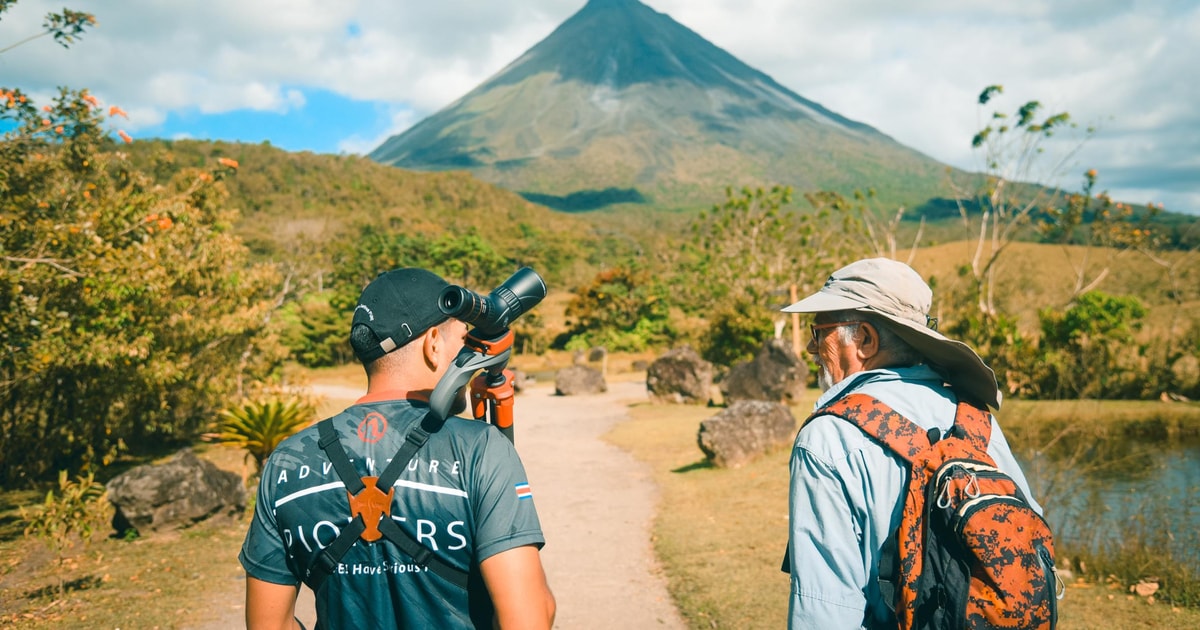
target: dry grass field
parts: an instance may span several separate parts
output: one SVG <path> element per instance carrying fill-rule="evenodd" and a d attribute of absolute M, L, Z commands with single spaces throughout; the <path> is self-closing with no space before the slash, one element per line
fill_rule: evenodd
<path fill-rule="evenodd" d="M 1158 263 L 1140 252 L 1019 242 L 1013 242 L 1002 255 L 997 267 L 997 305 L 1002 312 L 1016 315 L 1025 330 L 1036 330 L 1038 309 L 1062 309 L 1068 304 L 1080 273 L 1085 279 L 1084 286 L 1104 274 L 1096 289 L 1110 294 L 1136 296 L 1148 307 L 1147 330 L 1161 330 L 1176 316 L 1189 323 L 1200 318 L 1200 252 L 1165 252 Z M 973 245 L 965 240 L 918 249 L 908 261 L 909 252 L 899 252 L 897 258 L 910 263 L 933 287 L 936 307 L 948 293 L 963 288 L 966 279 L 960 276 L 958 269 L 969 262 L 974 252 Z"/>

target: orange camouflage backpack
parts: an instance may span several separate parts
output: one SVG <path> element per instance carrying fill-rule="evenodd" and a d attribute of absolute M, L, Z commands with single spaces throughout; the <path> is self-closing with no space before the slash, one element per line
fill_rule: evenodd
<path fill-rule="evenodd" d="M 836 416 L 849 421 L 908 463 L 910 471 L 900 525 L 883 548 L 879 569 L 881 591 L 902 630 L 957 628 L 1053 628 L 1057 620 L 1057 602 L 1062 592 L 1055 568 L 1053 538 L 1049 527 L 1009 476 L 997 468 L 987 451 L 992 425 L 988 412 L 960 401 L 953 426 L 943 438 L 937 429 L 928 432 L 875 398 L 864 394 L 851 394 L 812 414 Z"/>

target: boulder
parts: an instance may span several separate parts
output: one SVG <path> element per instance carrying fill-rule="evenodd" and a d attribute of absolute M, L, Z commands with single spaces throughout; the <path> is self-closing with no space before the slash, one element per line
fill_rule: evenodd
<path fill-rule="evenodd" d="M 808 372 L 807 363 L 795 354 L 789 342 L 777 338 L 769 340 L 752 360 L 734 366 L 720 383 L 720 388 L 724 401 L 728 404 L 744 400 L 759 400 L 795 404 L 804 394 Z"/>
<path fill-rule="evenodd" d="M 601 372 L 593 368 L 583 365 L 574 365 L 559 370 L 556 374 L 555 385 L 555 391 L 557 395 L 568 396 L 586 394 L 597 394 L 607 391 L 607 384 Z"/>
<path fill-rule="evenodd" d="M 107 483 L 108 498 L 115 508 L 113 525 L 118 533 L 133 528 L 141 534 L 184 527 L 214 516 L 238 514 L 246 508 L 247 493 L 241 477 L 237 474 L 219 469 L 211 462 L 199 459 L 190 449 L 183 449 L 161 464 L 139 466 L 119 475 Z"/>
<path fill-rule="evenodd" d="M 792 443 L 796 434 L 796 421 L 789 408 L 777 402 L 757 401 L 739 401 L 701 423 L 697 438 L 699 446 L 710 462 L 719 467 L 734 468 L 741 466 L 772 450 Z"/>
<path fill-rule="evenodd" d="M 647 388 L 651 397 L 658 402 L 682 404 L 707 404 L 710 400 L 713 381 L 713 365 L 704 360 L 688 345 L 668 352 L 650 364 L 647 370 Z"/>
<path fill-rule="evenodd" d="M 519 393 L 526 390 L 535 383 L 536 379 L 532 375 L 528 374 L 521 370 L 510 368 L 513 388 L 515 393 Z"/>

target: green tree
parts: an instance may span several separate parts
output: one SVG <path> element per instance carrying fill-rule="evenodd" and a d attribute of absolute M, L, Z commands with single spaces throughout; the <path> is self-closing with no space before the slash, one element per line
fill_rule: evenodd
<path fill-rule="evenodd" d="M 1082 141 L 1061 154 L 1056 162 L 1048 167 L 1044 166 L 1045 142 L 1059 132 L 1074 126 L 1066 112 L 1041 117 L 1042 104 L 1037 101 L 1028 101 L 1012 113 L 992 109 L 985 126 L 972 138 L 972 145 L 981 155 L 984 176 L 982 186 L 968 188 L 958 187 L 957 196 L 962 223 L 973 245 L 966 268 L 972 282 L 969 298 L 982 317 L 985 325 L 999 314 L 996 291 L 999 261 L 1010 244 L 1030 226 L 1031 218 L 1040 209 L 1054 206 L 1058 197 L 1058 190 L 1041 186 L 1040 182 L 1057 180 L 1067 162 L 1082 145 Z M 1003 86 L 993 84 L 982 91 L 977 101 L 981 109 L 989 106 L 995 98 L 1003 93 Z M 979 210 L 973 217 L 972 208 Z"/>
<path fill-rule="evenodd" d="M 1079 296 L 1075 303 L 1061 312 L 1048 309 L 1040 312 L 1042 332 L 1041 347 L 1041 393 L 1057 397 L 1088 398 L 1121 398 L 1136 397 L 1141 394 L 1138 374 L 1142 353 L 1133 336 L 1140 329 L 1147 310 L 1137 298 L 1114 296 L 1097 291 L 1089 291 Z"/>
<path fill-rule="evenodd" d="M 354 236 L 336 247 L 332 259 L 332 271 L 323 281 L 322 290 L 305 292 L 285 305 L 278 329 L 294 358 L 303 365 L 317 367 L 342 364 L 352 359 L 348 338 L 351 315 L 362 288 L 379 274 L 399 267 L 422 267 L 437 273 L 450 281 L 482 293 L 489 292 L 520 267 L 520 263 L 500 255 L 490 243 L 473 231 L 462 234 L 434 235 L 422 232 L 406 233 L 398 226 L 393 230 L 384 231 L 369 225 L 361 225 Z M 522 323 L 528 325 L 530 321 L 527 315 Z"/>
<path fill-rule="evenodd" d="M 663 288 L 654 283 L 649 271 L 632 267 L 616 267 L 597 274 L 589 284 L 577 290 L 566 310 L 567 317 L 574 318 L 574 324 L 566 335 L 568 348 L 603 346 L 612 351 L 639 351 L 668 342 L 673 337 L 666 300 L 662 298 Z"/>
<path fill-rule="evenodd" d="M 50 12 L 45 15 L 42 26 L 42 30 L 16 42 L 0 48 L 0 55 L 12 49 L 45 36 L 50 36 L 58 43 L 66 48 L 80 40 L 87 29 L 97 25 L 94 15 L 64 8 L 60 13 Z M 18 0 L 0 0 L 0 18 L 16 4 Z"/>
<path fill-rule="evenodd" d="M 126 443 L 194 436 L 225 396 L 236 392 L 241 378 L 264 379 L 280 358 L 263 329 L 274 304 L 270 294 L 279 281 L 273 267 L 248 264 L 246 248 L 229 232 L 235 215 L 222 207 L 222 190 L 217 180 L 231 172 L 228 165 L 184 173 L 166 191 L 149 185 L 143 175 L 128 168 L 119 152 L 101 152 L 109 143 L 95 99 L 85 91 L 63 90 L 48 111 L 21 108 L 17 128 L 0 140 L 0 191 L 0 312 L 4 312 L 0 330 L 0 427 L 6 447 L 0 454 L 0 476 L 10 479 L 41 475 L 48 470 L 100 463 Z"/>
<path fill-rule="evenodd" d="M 52 470 L 91 468 L 106 462 L 125 446 L 194 438 L 227 397 L 242 385 L 267 379 L 283 357 L 264 328 L 275 301 L 271 294 L 280 281 L 272 266 L 248 264 L 246 249 L 230 230 L 237 215 L 224 208 L 222 179 L 236 171 L 236 163 L 225 159 L 204 169 L 188 169 L 161 187 L 131 167 L 108 134 L 107 120 L 125 114 L 115 107 L 104 108 L 89 91 L 63 88 L 52 102 L 38 107 L 17 88 L 0 88 L 0 120 L 9 130 L 0 137 L 0 437 L 0 483 L 28 482 Z M 70 43 L 90 21 L 71 14 L 50 26 L 63 29 L 60 43 Z"/>
<path fill-rule="evenodd" d="M 422 267 L 439 274 L 448 280 L 478 291 L 489 291 L 505 279 L 519 267 L 517 263 L 499 254 L 490 243 L 476 233 L 434 235 L 426 232 L 404 232 L 401 226 L 385 231 L 364 224 L 355 237 L 338 247 L 333 263 L 334 267 L 330 281 L 337 291 L 352 295 L 349 303 L 352 308 L 360 290 L 380 273 L 399 267 Z"/>
<path fill-rule="evenodd" d="M 1128 340 L 1118 340 L 1109 332 L 1103 335 L 1085 334 L 1069 344 L 1062 338 L 1038 339 L 1021 332 L 1012 313 L 1005 313 L 998 291 L 1000 263 L 1009 246 L 1019 238 L 1037 237 L 1061 245 L 1073 280 L 1063 300 L 1065 314 L 1093 307 L 1094 294 L 1123 255 L 1136 250 L 1162 266 L 1171 286 L 1179 286 L 1179 263 L 1162 258 L 1163 237 L 1150 227 L 1161 207 L 1138 210 L 1097 190 L 1098 172 L 1086 170 L 1079 193 L 1066 193 L 1042 183 L 1058 180 L 1071 159 L 1096 130 L 1090 128 L 1069 142 L 1050 141 L 1062 132 L 1078 130 L 1066 112 L 1043 116 L 1041 103 L 1031 100 L 1010 113 L 992 109 L 985 126 L 972 138 L 972 145 L 982 155 L 984 180 L 976 189 L 959 189 L 960 214 L 971 238 L 968 259 L 959 270 L 967 288 L 949 292 L 951 316 L 948 332 L 974 345 L 993 366 L 1010 392 L 1039 397 L 1074 396 L 1133 397 L 1153 395 L 1180 386 L 1176 366 L 1190 357 L 1179 352 L 1175 337 L 1183 334 L 1174 315 L 1165 339 L 1154 340 L 1162 346 L 1151 360 L 1146 349 Z M 1067 324 L 1057 318 L 1067 316 L 1049 309 L 1042 314 L 1043 336 Z M 1004 89 L 997 85 L 985 88 L 978 99 L 981 110 L 990 107 Z M 1116 346 L 1134 354 L 1113 355 Z M 1182 312 L 1182 302 L 1175 297 L 1176 313 Z M 1113 308 L 1126 306 L 1114 297 Z"/>
<path fill-rule="evenodd" d="M 349 343 L 350 311 L 333 307 L 333 302 L 339 298 L 335 291 L 307 292 L 283 305 L 278 321 L 279 333 L 283 342 L 290 350 L 291 358 L 300 364 L 309 367 L 325 367 L 350 362 L 354 357 Z"/>
<path fill-rule="evenodd" d="M 820 193 L 808 196 L 812 209 L 803 212 L 791 206 L 792 189 L 776 186 L 769 190 L 726 190 L 727 199 L 690 223 L 691 239 L 670 283 L 690 312 L 703 312 L 711 327 L 702 346 L 707 357 L 720 358 L 721 363 L 754 355 L 771 332 L 770 321 L 783 319 L 777 310 L 786 304 L 792 285 L 802 294 L 817 289 L 829 273 L 861 252 L 863 228 L 847 204 L 832 203 L 830 196 Z M 754 339 L 756 331 L 762 331 L 761 337 Z"/>
<path fill-rule="evenodd" d="M 742 300 L 735 300 L 716 310 L 710 317 L 707 333 L 700 341 L 700 354 L 704 359 L 717 365 L 730 366 L 753 357 L 762 347 L 764 342 L 773 333 L 775 316 L 759 306 Z"/>

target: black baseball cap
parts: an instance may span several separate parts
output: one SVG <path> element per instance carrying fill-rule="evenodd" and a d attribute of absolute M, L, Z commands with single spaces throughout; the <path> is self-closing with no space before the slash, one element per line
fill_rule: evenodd
<path fill-rule="evenodd" d="M 380 341 L 378 345 L 368 349 L 356 348 L 356 354 L 361 362 L 368 363 L 404 345 L 430 328 L 439 324 L 449 318 L 437 307 L 441 291 L 450 285 L 438 275 L 420 268 L 401 268 L 382 273 L 369 283 L 362 292 L 352 317 L 352 328 L 361 324 L 367 326 Z"/>

